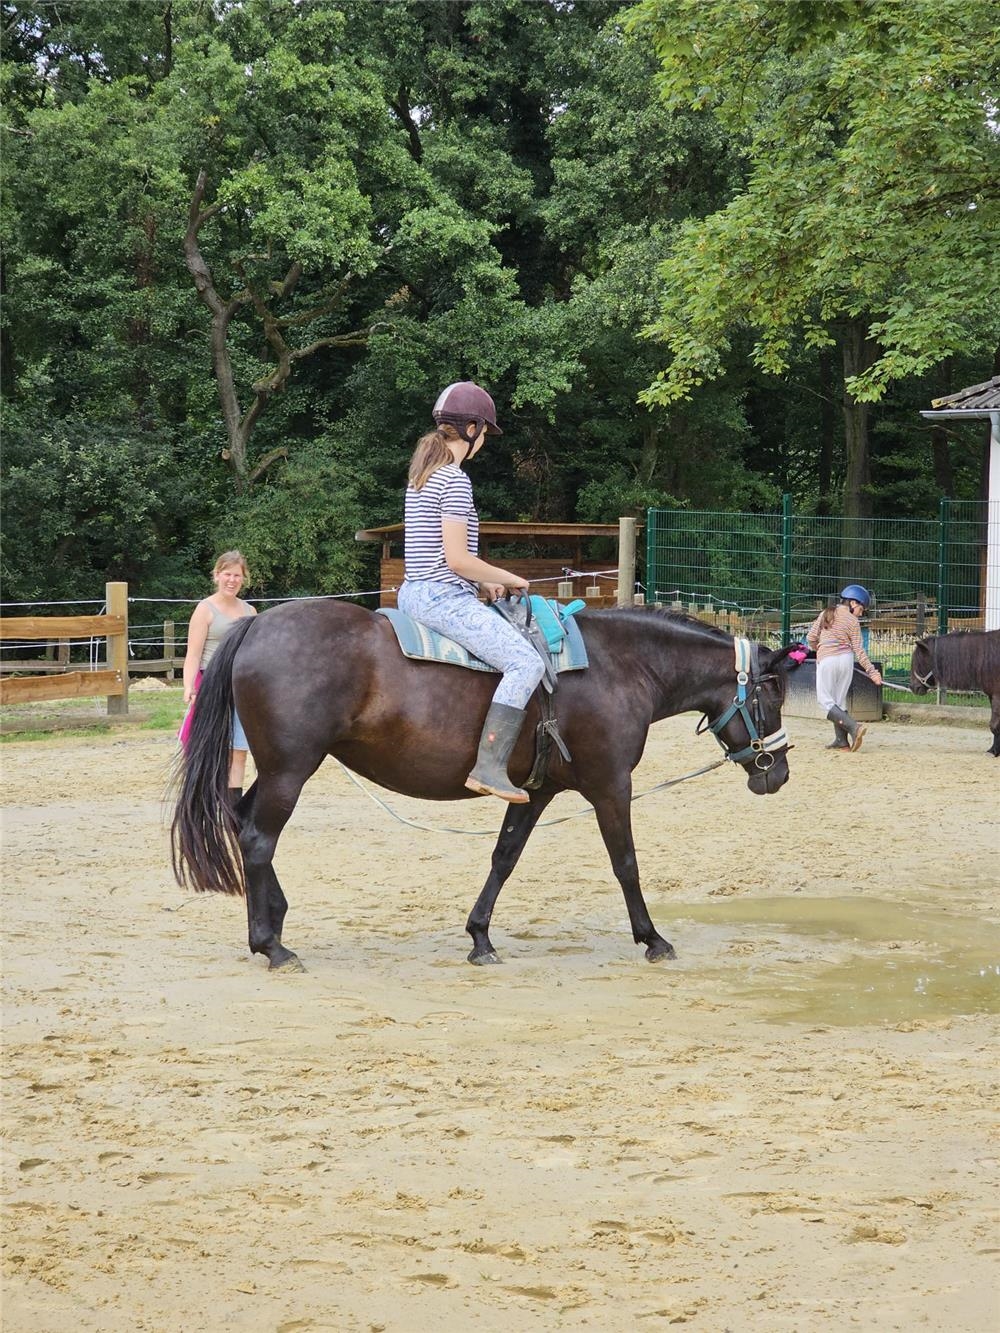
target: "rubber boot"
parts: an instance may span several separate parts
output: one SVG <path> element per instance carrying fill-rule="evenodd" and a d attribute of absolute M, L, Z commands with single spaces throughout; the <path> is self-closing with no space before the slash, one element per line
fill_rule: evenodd
<path fill-rule="evenodd" d="M 846 733 L 849 740 L 849 750 L 854 751 L 859 749 L 867 728 L 852 718 L 850 714 L 840 707 L 835 706 L 828 711 L 827 717 L 835 726 L 839 724 Z"/>
<path fill-rule="evenodd" d="M 512 784 L 507 774 L 507 763 L 520 733 L 526 710 L 494 702 L 490 706 L 481 735 L 476 762 L 465 782 L 466 787 L 479 793 L 494 795 L 511 803 L 527 803 L 530 799 L 528 793 Z"/>
<path fill-rule="evenodd" d="M 835 720 L 834 724 L 835 739 L 826 746 L 827 749 L 849 751 L 851 747 L 847 729 L 839 722 Z"/>

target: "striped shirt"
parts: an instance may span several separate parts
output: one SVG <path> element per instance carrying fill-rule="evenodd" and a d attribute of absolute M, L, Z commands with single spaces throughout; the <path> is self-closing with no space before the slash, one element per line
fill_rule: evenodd
<path fill-rule="evenodd" d="M 842 653 L 853 653 L 863 670 L 870 676 L 875 670 L 863 647 L 858 620 L 843 603 L 836 607 L 832 623 L 827 627 L 823 626 L 823 612 L 815 621 L 808 632 L 807 639 L 809 647 L 815 650 L 818 662 Z"/>
<path fill-rule="evenodd" d="M 442 524 L 443 519 L 465 520 L 467 527 L 467 550 L 474 555 L 478 555 L 479 519 L 474 503 L 471 481 L 457 464 L 447 464 L 433 472 L 419 492 L 410 485 L 406 490 L 404 523 L 405 529 L 404 566 L 406 579 L 410 581 L 432 580 L 456 585 L 477 592 L 477 584 L 462 578 L 449 568 L 445 557 Z"/>

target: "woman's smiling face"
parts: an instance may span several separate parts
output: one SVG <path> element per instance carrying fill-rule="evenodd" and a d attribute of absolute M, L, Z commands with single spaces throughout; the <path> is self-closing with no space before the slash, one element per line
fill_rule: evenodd
<path fill-rule="evenodd" d="M 225 566 L 215 574 L 214 578 L 219 591 L 236 597 L 241 590 L 244 580 L 243 568 L 238 564 L 230 564 Z"/>

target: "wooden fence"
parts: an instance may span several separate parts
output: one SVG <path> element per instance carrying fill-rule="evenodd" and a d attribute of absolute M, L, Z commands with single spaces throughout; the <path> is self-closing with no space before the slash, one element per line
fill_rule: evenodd
<path fill-rule="evenodd" d="M 0 705 L 73 698 L 106 697 L 108 715 L 128 714 L 129 660 L 128 586 L 124 581 L 105 584 L 106 613 L 98 615 L 64 616 L 60 615 L 0 616 L 0 642 L 46 644 L 46 658 L 0 662 Z M 642 604 L 643 598 L 635 593 L 635 519 L 623 517 L 619 524 L 618 587 L 608 580 L 598 584 L 596 566 L 583 565 L 574 576 L 542 588 L 546 596 L 557 596 L 565 602 L 579 596 L 591 607 Z M 176 653 L 174 620 L 163 621 L 163 657 L 134 660 L 134 675 L 166 675 L 172 682 L 175 672 L 183 669 L 184 656 Z M 88 640 L 106 640 L 103 665 L 83 669 L 70 662 L 70 643 Z M 554 563 L 522 560 L 511 565 L 527 577 L 549 577 Z M 383 576 L 390 585 L 403 582 L 403 562 L 383 559 Z M 395 605 L 395 592 L 383 591 L 382 605 Z"/>
<path fill-rule="evenodd" d="M 75 616 L 0 616 L 0 642 L 43 642 L 59 644 L 59 658 L 51 663 L 9 664 L 8 670 L 25 670 L 42 674 L 6 676 L 0 680 L 0 705 L 71 698 L 106 697 L 108 715 L 123 715 L 128 713 L 128 585 L 116 582 L 105 585 L 106 614 Z M 91 669 L 68 669 L 68 642 L 88 638 L 106 640 L 104 663 Z"/>

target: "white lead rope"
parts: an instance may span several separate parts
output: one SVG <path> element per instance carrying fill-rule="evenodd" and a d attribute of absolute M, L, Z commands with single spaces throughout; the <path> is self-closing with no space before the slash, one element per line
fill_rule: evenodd
<path fill-rule="evenodd" d="M 478 831 L 447 826 L 432 826 L 408 819 L 398 814 L 374 792 L 365 786 L 355 774 L 339 761 L 334 760 L 358 788 L 397 821 L 409 827 L 424 831 L 483 837 L 498 837 L 494 830 Z M 666 780 L 643 792 L 633 795 L 631 803 L 659 791 L 703 775 L 725 764 L 727 760 L 722 758 L 706 766 L 676 778 Z M 539 828 L 550 827 L 594 813 L 594 807 L 588 806 L 580 810 L 555 819 L 540 822 L 535 827 Z"/>

